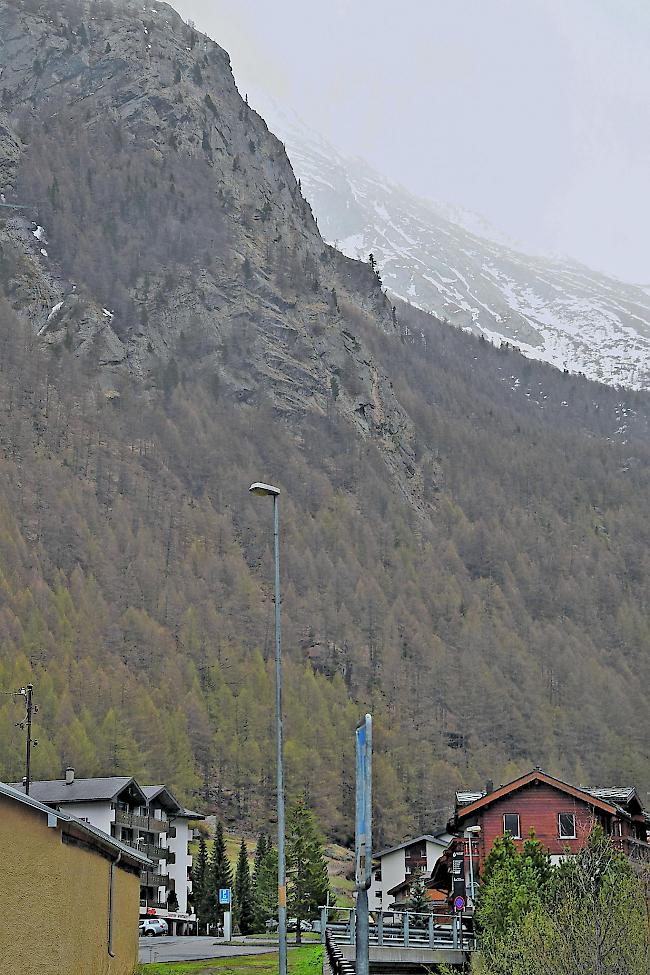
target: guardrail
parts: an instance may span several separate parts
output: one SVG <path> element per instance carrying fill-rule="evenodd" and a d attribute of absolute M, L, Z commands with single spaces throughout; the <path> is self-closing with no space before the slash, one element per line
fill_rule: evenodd
<path fill-rule="evenodd" d="M 387 911 L 371 912 L 371 922 L 369 926 L 369 946 L 386 947 L 449 949 L 464 951 L 476 950 L 476 942 L 471 915 L 461 912 L 431 912 L 423 913 Z M 330 945 L 355 944 L 356 936 L 356 912 L 354 908 L 321 908 L 321 939 Z"/>

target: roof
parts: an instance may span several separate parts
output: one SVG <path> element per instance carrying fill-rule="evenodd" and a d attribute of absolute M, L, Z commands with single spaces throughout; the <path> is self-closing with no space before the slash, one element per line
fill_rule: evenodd
<path fill-rule="evenodd" d="M 38 800 L 48 804 L 56 804 L 68 802 L 101 801 L 112 801 L 129 787 L 135 800 L 145 804 L 147 800 L 145 795 L 133 777 L 116 777 L 82 778 L 75 777 L 72 783 L 67 784 L 65 779 L 35 781 L 30 784 L 30 793 Z M 22 783 L 14 786 L 19 790 L 24 788 Z"/>
<path fill-rule="evenodd" d="M 51 808 L 33 797 L 7 784 L 0 782 L 0 795 L 19 803 L 56 820 L 66 825 L 68 829 L 72 828 L 76 832 L 83 834 L 96 845 L 113 853 L 117 852 L 141 866 L 152 866 L 153 862 L 147 856 L 135 849 L 110 836 L 92 825 L 66 813 Z"/>
<path fill-rule="evenodd" d="M 409 890 L 417 876 L 413 876 L 405 879 L 386 892 L 387 895 L 395 895 Z"/>
<path fill-rule="evenodd" d="M 143 792 L 147 798 L 148 802 L 152 802 L 156 798 L 160 798 L 161 804 L 167 803 L 167 808 L 172 810 L 175 818 L 185 818 L 193 820 L 204 820 L 205 816 L 199 813 L 184 807 L 177 801 L 169 789 L 163 785 L 150 785 L 141 787 Z"/>
<path fill-rule="evenodd" d="M 176 814 L 180 814 L 183 808 L 166 786 L 162 785 L 150 785 L 141 787 L 149 803 L 157 799 L 163 807 Z"/>
<path fill-rule="evenodd" d="M 621 803 L 626 804 L 634 798 L 638 798 L 635 788 L 629 787 L 590 788 L 581 788 L 583 791 L 595 797 L 611 803 L 619 804 Z"/>
<path fill-rule="evenodd" d="M 478 798 L 456 810 L 455 819 L 464 818 L 524 787 L 535 782 L 540 781 L 581 801 L 588 805 L 610 814 L 616 814 L 615 804 L 594 795 L 583 789 L 579 789 L 548 774 L 539 769 L 536 769 L 488 793 L 480 793 Z"/>
<path fill-rule="evenodd" d="M 426 834 L 421 835 L 407 840 L 402 843 L 390 848 L 385 849 L 374 855 L 378 858 L 389 854 L 423 841 L 431 842 L 444 847 L 447 845 L 447 841 L 440 839 L 438 835 Z M 439 835 L 443 835 L 444 831 Z"/>

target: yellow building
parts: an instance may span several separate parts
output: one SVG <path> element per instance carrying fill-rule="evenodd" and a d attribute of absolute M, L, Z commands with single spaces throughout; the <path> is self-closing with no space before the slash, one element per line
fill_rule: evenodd
<path fill-rule="evenodd" d="M 137 965 L 140 871 L 153 866 L 148 858 L 97 829 L 68 814 L 56 811 L 0 782 L 0 972 L 9 975 L 133 975 Z"/>

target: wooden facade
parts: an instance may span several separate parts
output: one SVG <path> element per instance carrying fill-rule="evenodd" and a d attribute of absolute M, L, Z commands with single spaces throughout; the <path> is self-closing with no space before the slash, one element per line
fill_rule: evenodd
<path fill-rule="evenodd" d="M 429 883 L 439 889 L 450 888 L 450 859 L 455 849 L 464 849 L 467 875 L 471 848 L 473 875 L 479 879 L 482 865 L 496 838 L 509 832 L 517 846 L 521 847 L 532 831 L 553 859 L 576 854 L 584 846 L 593 827 L 599 824 L 618 848 L 635 861 L 650 862 L 650 845 L 647 840 L 650 821 L 634 789 L 588 789 L 578 788 L 553 777 L 538 768 L 501 787 L 480 793 L 459 793 L 454 814 L 447 827 L 456 837 Z"/>

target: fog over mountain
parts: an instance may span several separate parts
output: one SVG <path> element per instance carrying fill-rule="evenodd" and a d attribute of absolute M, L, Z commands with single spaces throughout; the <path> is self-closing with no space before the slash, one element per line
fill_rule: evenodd
<path fill-rule="evenodd" d="M 504 341 L 515 345 L 526 355 L 605 383 L 643 389 L 650 387 L 650 291 L 601 275 L 572 260 L 528 256 L 474 212 L 422 199 L 378 173 L 361 159 L 344 156 L 303 121 L 263 92 L 250 92 L 251 104 L 258 108 L 274 132 L 285 142 L 292 164 L 316 216 L 325 239 L 354 259 L 367 260 L 372 252 L 387 290 L 393 295 L 433 313 L 445 321 L 500 344 Z"/>
<path fill-rule="evenodd" d="M 445 4 L 416 0 L 345 3 L 341 0 L 309 5 L 309 17 L 298 0 L 270 4 L 257 0 L 180 0 L 179 11 L 222 39 L 232 58 L 236 80 L 242 92 L 261 88 L 303 117 L 345 155 L 364 157 L 372 167 L 419 196 L 477 211 L 519 243 L 521 250 L 568 256 L 618 278 L 650 286 L 650 195 L 647 191 L 647 162 L 650 157 L 650 66 L 647 56 L 650 8 L 639 0 L 537 0 L 533 3 L 499 0 Z"/>

